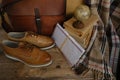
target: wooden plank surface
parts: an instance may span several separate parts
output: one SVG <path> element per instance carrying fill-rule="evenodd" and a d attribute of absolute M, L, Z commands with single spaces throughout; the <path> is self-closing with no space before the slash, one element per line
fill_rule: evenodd
<path fill-rule="evenodd" d="M 76 75 L 73 70 L 72 70 L 70 66 L 65 59 L 65 57 L 63 55 L 56 46 L 53 48 L 49 50 L 46 51 L 51 54 L 53 61 L 53 62 L 50 66 L 46 67 L 38 68 L 32 68 L 27 66 L 20 62 L 15 61 L 7 58 L 4 54 L 1 46 L 1 41 L 5 39 L 7 39 L 7 34 L 0 26 L 0 80 L 93 80 L 93 75 L 91 71 L 89 71 L 86 75 L 82 76 L 84 75 Z"/>

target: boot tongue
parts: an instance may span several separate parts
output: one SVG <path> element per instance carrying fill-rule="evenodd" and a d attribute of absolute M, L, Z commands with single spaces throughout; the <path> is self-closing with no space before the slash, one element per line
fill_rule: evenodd
<path fill-rule="evenodd" d="M 29 31 L 25 33 L 25 36 L 31 36 L 35 34 L 34 32 Z"/>
<path fill-rule="evenodd" d="M 28 32 L 26 32 L 25 36 L 32 37 L 37 37 L 39 35 L 37 33 L 30 31 Z"/>
<path fill-rule="evenodd" d="M 25 44 L 27 43 L 23 42 L 19 42 L 18 46 L 19 45 L 21 47 L 25 47 Z"/>
<path fill-rule="evenodd" d="M 25 50 L 29 50 L 32 51 L 35 46 L 29 43 L 25 42 L 21 42 L 17 45 L 19 45 L 19 47 Z"/>

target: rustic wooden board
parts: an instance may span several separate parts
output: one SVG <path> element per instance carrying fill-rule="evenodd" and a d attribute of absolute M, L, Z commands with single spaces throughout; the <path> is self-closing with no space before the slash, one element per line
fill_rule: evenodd
<path fill-rule="evenodd" d="M 46 67 L 38 68 L 32 68 L 27 66 L 20 62 L 14 61 L 10 59 L 9 59 L 6 57 L 5 56 L 2 49 L 1 44 L 0 45 L 0 80 L 93 80 L 93 73 L 90 71 L 89 70 L 87 74 L 83 76 L 84 75 L 76 75 L 73 70 L 72 70 L 70 66 L 63 55 L 56 46 L 53 48 L 49 50 L 47 50 L 51 55 L 52 56 L 53 62 L 50 66 Z M 2 40 L 7 39 L 7 34 L 0 26 L 0 44 Z"/>

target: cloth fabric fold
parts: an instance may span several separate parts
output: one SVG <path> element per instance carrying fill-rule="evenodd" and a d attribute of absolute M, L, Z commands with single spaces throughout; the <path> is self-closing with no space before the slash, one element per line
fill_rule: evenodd
<path fill-rule="evenodd" d="M 118 59 L 119 52 L 120 48 L 119 44 L 120 44 L 119 38 L 114 28 L 114 26 L 111 20 L 110 16 L 110 12 L 111 0 L 86 0 L 86 4 L 88 4 L 89 5 L 91 9 L 91 13 L 97 15 L 99 19 L 98 23 L 94 27 L 93 32 L 89 45 L 86 50 L 85 52 L 80 58 L 78 62 L 74 67 L 77 68 L 74 70 L 78 71 L 77 70 L 81 73 L 87 68 L 91 69 L 96 74 L 95 76 L 95 80 L 109 80 L 115 80 L 115 78 L 113 74 L 115 71 L 116 73 L 116 65 L 118 65 L 113 63 L 117 60 L 114 59 Z M 107 29 L 110 29 L 109 34 L 107 31 Z M 111 35 L 109 37 L 111 38 L 108 38 L 108 36 L 107 34 Z M 100 78 L 100 77 L 97 76 L 101 75 L 101 78 L 101 79 Z M 110 47 L 110 42 L 111 40 L 111 45 Z M 85 68 L 82 68 L 83 66 Z M 80 69 L 81 67 L 81 70 L 78 69 Z M 109 40 L 107 39 L 111 39 Z"/>

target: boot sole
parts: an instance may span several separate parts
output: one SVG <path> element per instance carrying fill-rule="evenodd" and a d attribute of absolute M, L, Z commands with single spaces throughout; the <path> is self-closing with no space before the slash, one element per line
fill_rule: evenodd
<path fill-rule="evenodd" d="M 21 62 L 30 67 L 45 67 L 50 65 L 51 63 L 52 65 L 52 60 L 46 64 L 42 65 L 32 65 L 25 62 L 19 59 L 9 55 L 6 53 L 5 52 L 5 56 L 10 59 Z"/>
<path fill-rule="evenodd" d="M 50 46 L 43 48 L 39 48 L 42 50 L 46 50 L 54 47 L 55 45 L 55 43 Z"/>

